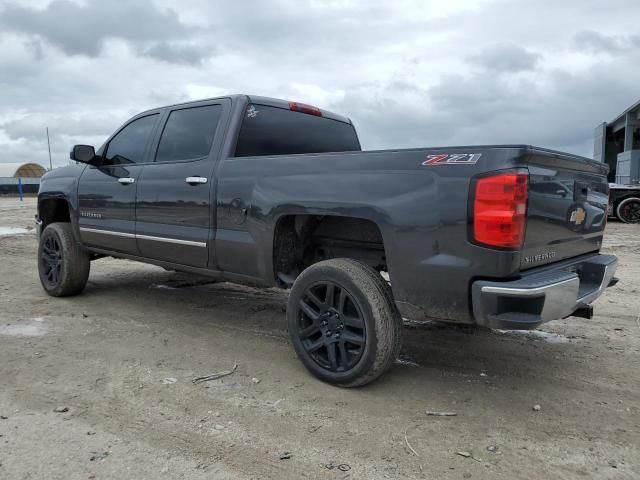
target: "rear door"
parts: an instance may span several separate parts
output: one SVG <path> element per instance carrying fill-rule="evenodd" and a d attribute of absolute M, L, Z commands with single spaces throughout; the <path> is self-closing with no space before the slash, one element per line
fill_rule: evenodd
<path fill-rule="evenodd" d="M 270 104 L 249 103 L 244 111 L 233 156 L 224 160 L 220 170 L 220 181 L 217 194 L 217 225 L 215 249 L 218 270 L 258 277 L 264 276 L 266 260 L 262 255 L 260 236 L 264 235 L 263 221 L 259 218 L 266 213 L 252 205 L 253 196 L 262 194 L 255 186 L 264 179 L 257 177 L 253 166 L 257 164 L 273 164 L 279 176 L 283 174 L 276 162 L 265 157 L 340 151 L 360 151 L 360 144 L 354 128 L 348 121 L 333 119 L 314 107 L 300 105 L 293 102 L 274 101 Z M 263 174 L 265 167 L 255 169 Z"/>
<path fill-rule="evenodd" d="M 102 161 L 100 166 L 89 166 L 85 168 L 79 180 L 78 190 L 79 212 L 79 224 L 82 241 L 87 245 L 108 250 L 132 254 L 138 253 L 135 235 L 135 204 L 137 183 L 143 164 L 148 157 L 150 142 L 160 117 L 159 110 L 135 117 L 121 128 L 108 142 L 102 152 Z"/>
<path fill-rule="evenodd" d="M 137 243 L 140 253 L 144 257 L 197 267 L 206 267 L 209 263 L 209 247 L 214 238 L 215 226 L 215 192 L 216 180 L 213 175 L 224 133 L 221 120 L 228 117 L 230 101 L 224 99 L 174 107 L 168 110 L 163 125 L 158 134 L 152 150 L 151 161 L 145 165 L 138 182 L 136 209 L 136 231 Z"/>
<path fill-rule="evenodd" d="M 525 238 L 521 260 L 521 268 L 525 269 L 600 250 L 607 217 L 608 187 L 605 167 L 589 160 L 571 156 L 556 156 L 542 153 L 529 157 L 528 162 L 529 176 L 527 220 Z"/>

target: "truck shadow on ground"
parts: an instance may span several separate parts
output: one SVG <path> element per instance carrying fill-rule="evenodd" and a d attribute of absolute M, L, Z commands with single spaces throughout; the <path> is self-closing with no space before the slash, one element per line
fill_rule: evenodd
<path fill-rule="evenodd" d="M 144 321 L 154 322 L 178 318 L 185 328 L 194 327 L 207 331 L 218 328 L 243 331 L 248 335 L 259 335 L 287 340 L 286 310 L 287 292 L 279 289 L 259 289 L 152 268 L 121 268 L 106 275 L 98 271 L 92 275 L 84 295 L 95 298 L 103 295 L 105 303 L 118 302 L 121 306 L 128 301 L 146 312 Z M 541 332 L 500 332 L 466 326 L 455 326 L 432 322 L 413 322 L 405 320 L 402 355 L 393 370 L 416 376 L 421 369 L 436 369 L 441 375 L 472 376 L 481 379 L 488 374 L 513 377 L 525 382 L 533 378 L 543 379 L 554 369 L 575 369 L 578 365 L 572 359 L 580 352 L 575 340 L 560 335 Z M 120 298 L 123 291 L 127 292 L 128 300 Z"/>

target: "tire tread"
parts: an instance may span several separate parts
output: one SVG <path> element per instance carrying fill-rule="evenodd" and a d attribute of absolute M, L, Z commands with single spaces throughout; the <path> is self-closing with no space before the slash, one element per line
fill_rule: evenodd
<path fill-rule="evenodd" d="M 61 242 L 63 253 L 63 277 L 61 282 L 55 287 L 49 289 L 41 279 L 42 286 L 48 294 L 55 297 L 60 297 L 76 295 L 82 292 L 87 282 L 90 270 L 90 260 L 89 255 L 76 241 L 73 235 L 72 227 L 70 223 L 57 222 L 49 224 L 42 233 L 42 237 L 51 230 L 55 231 Z M 39 247 L 38 257 L 39 269 L 40 267 L 40 249 Z"/>
<path fill-rule="evenodd" d="M 400 314 L 395 304 L 390 286 L 377 271 L 366 264 L 355 259 L 343 258 L 336 258 L 319 262 L 309 267 L 296 279 L 296 283 L 305 281 L 307 277 L 320 269 L 332 269 L 344 272 L 359 289 L 366 299 L 371 309 L 376 327 L 377 343 L 374 347 L 374 358 L 369 369 L 351 381 L 330 382 L 342 387 L 355 387 L 362 386 L 375 380 L 388 370 L 399 355 L 401 346 L 402 322 Z M 296 284 L 291 291 L 295 296 Z M 321 378 L 326 381 L 332 380 Z M 290 306 L 292 301 L 290 296 Z"/>
<path fill-rule="evenodd" d="M 622 206 L 628 202 L 632 201 L 636 202 L 640 202 L 640 198 L 632 196 L 624 198 L 617 203 L 615 210 L 615 215 L 618 220 L 624 223 L 635 223 L 633 222 L 628 221 L 630 220 L 624 218 L 621 214 L 621 210 Z"/>

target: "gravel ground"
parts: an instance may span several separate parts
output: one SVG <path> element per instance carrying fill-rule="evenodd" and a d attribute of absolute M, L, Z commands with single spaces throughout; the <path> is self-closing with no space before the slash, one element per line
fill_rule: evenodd
<path fill-rule="evenodd" d="M 364 388 L 344 390 L 314 380 L 300 365 L 287 341 L 285 315 L 286 292 L 250 288 L 191 277 L 124 260 L 102 259 L 94 262 L 88 286 L 82 296 L 64 299 L 48 298 L 39 285 L 35 262 L 36 240 L 31 227 L 36 201 L 0 198 L 0 479 L 17 479 L 345 479 L 422 478 L 427 479 L 640 478 L 640 226 L 609 223 L 604 250 L 620 256 L 619 283 L 597 302 L 593 320 L 573 318 L 548 323 L 536 332 L 491 332 L 412 323 L 405 324 L 403 353 L 399 363 L 380 380 Z M 190 380 L 197 376 L 234 367 L 238 370 L 223 379 L 196 385 Z M 453 417 L 427 416 L 427 411 L 457 412 Z"/>

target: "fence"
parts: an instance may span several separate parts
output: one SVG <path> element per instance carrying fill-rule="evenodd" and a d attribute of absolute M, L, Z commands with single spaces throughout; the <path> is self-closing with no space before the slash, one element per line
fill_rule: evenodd
<path fill-rule="evenodd" d="M 0 194 L 19 194 L 19 183 L 22 183 L 22 192 L 26 194 L 29 193 L 37 193 L 40 185 L 40 178 L 30 178 L 0 177 Z"/>

